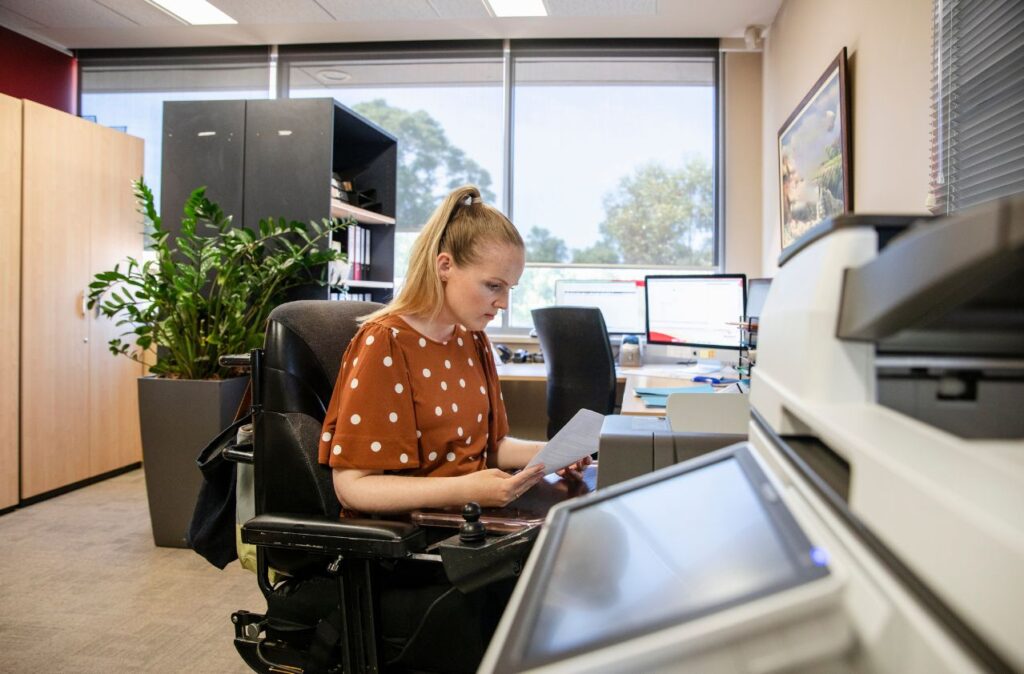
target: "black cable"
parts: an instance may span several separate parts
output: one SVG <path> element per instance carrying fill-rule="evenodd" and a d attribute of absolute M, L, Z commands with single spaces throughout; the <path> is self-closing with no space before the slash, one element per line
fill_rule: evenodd
<path fill-rule="evenodd" d="M 423 628 L 428 618 L 437 605 L 450 594 L 457 589 L 454 585 L 450 588 L 433 600 L 424 613 L 418 625 L 413 631 L 405 645 L 397 656 L 386 663 L 389 666 L 393 665 L 400 661 L 405 655 L 409 648 L 414 642 Z"/>

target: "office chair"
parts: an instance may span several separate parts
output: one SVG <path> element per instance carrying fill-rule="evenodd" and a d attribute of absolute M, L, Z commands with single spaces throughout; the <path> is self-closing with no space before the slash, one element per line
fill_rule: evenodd
<path fill-rule="evenodd" d="M 333 488 L 331 469 L 318 463 L 317 449 L 322 424 L 345 349 L 358 327 L 356 319 L 381 307 L 376 303 L 303 300 L 280 305 L 269 318 L 264 349 L 254 350 L 247 359 L 252 383 L 254 436 L 251 452 L 230 452 L 233 459 L 253 463 L 255 516 L 242 526 L 242 540 L 257 547 L 257 580 L 268 605 L 265 615 L 237 610 L 233 615 L 236 649 L 254 671 L 386 671 L 391 668 L 429 670 L 451 654 L 432 652 L 432 643 L 417 637 L 431 618 L 452 625 L 468 624 L 480 655 L 486 646 L 488 619 L 496 624 L 511 588 L 511 579 L 518 575 L 537 533 L 537 526 L 478 541 L 463 540 L 450 529 L 436 530 L 399 520 L 339 518 L 340 507 Z M 408 606 L 430 607 L 418 615 Z M 467 522 L 477 514 L 468 505 Z M 475 669 L 475 661 L 462 668 Z"/>
<path fill-rule="evenodd" d="M 615 410 L 616 383 L 615 364 L 605 323 L 600 310 L 592 307 L 557 306 L 532 310 L 533 321 L 545 360 L 547 373 L 547 404 L 548 420 L 547 433 L 549 440 L 581 409 L 589 409 L 606 415 Z"/>

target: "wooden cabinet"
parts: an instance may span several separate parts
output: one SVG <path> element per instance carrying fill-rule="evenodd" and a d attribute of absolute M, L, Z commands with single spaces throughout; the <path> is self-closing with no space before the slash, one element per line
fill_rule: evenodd
<path fill-rule="evenodd" d="M 22 101 L 0 94 L 0 512 L 18 503 L 18 423 L 19 407 L 18 396 L 20 363 L 19 356 L 21 197 Z"/>
<path fill-rule="evenodd" d="M 141 218 L 136 212 L 130 181 L 142 175 L 142 140 L 29 101 L 23 101 L 22 136 L 21 278 L 20 497 L 26 499 L 141 461 L 135 379 L 142 374 L 141 366 L 123 357 L 114 357 L 107 349 L 107 341 L 121 329 L 85 308 L 85 293 L 93 275 L 129 255 L 138 257 L 142 254 Z"/>
<path fill-rule="evenodd" d="M 233 101 L 180 101 L 164 103 L 162 163 L 161 210 L 165 228 L 173 232 L 180 228 L 181 211 L 187 197 L 196 187 L 207 186 L 207 196 L 237 221 L 254 228 L 261 218 L 280 217 L 305 222 L 352 215 L 370 227 L 370 272 L 365 283 L 351 282 L 352 292 L 371 292 L 375 301 L 386 301 L 392 295 L 397 171 L 397 139 L 369 121 L 330 98 Z M 332 171 L 350 177 L 359 190 L 376 190 L 380 214 L 331 204 Z M 327 290 L 320 288 L 320 297 L 327 297 Z"/>

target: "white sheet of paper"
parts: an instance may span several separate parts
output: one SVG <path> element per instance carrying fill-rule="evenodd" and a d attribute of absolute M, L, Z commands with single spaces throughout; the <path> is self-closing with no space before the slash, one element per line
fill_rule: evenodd
<path fill-rule="evenodd" d="M 550 474 L 598 451 L 599 437 L 605 415 L 582 408 L 547 444 L 544 448 L 532 458 L 527 467 L 540 463 L 545 464 L 545 474 Z"/>

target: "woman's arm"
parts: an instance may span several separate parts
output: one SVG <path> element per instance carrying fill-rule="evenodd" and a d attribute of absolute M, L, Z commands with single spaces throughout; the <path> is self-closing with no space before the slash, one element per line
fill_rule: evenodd
<path fill-rule="evenodd" d="M 515 469 L 525 467 L 536 453 L 540 451 L 546 443 L 538 441 L 524 440 L 507 436 L 499 443 L 496 455 L 488 457 L 488 466 L 504 469 Z"/>
<path fill-rule="evenodd" d="M 436 508 L 462 505 L 472 500 L 485 507 L 501 507 L 514 500 L 543 478 L 543 465 L 537 465 L 513 475 L 494 468 L 456 477 L 421 477 L 386 475 L 376 471 L 348 469 L 333 469 L 333 483 L 337 497 L 344 506 L 363 513 L 388 513 L 407 512 L 422 508 Z"/>

